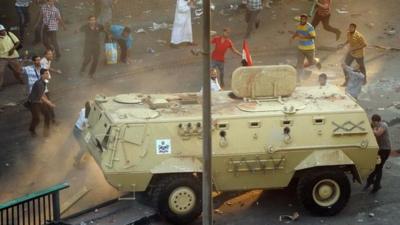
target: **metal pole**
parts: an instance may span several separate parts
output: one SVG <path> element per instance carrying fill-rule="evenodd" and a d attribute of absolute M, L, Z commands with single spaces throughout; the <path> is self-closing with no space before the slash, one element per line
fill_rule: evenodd
<path fill-rule="evenodd" d="M 60 216 L 60 198 L 59 191 L 57 191 L 52 194 L 52 198 L 53 214 L 53 221 L 55 222 L 59 222 L 61 217 Z"/>
<path fill-rule="evenodd" d="M 209 73 L 210 67 L 210 0 L 203 0 L 203 54 L 203 112 L 203 164 L 202 187 L 202 194 L 203 212 L 202 225 L 213 225 L 213 215 L 212 192 L 212 158 L 211 135 L 211 108 L 210 77 Z"/>

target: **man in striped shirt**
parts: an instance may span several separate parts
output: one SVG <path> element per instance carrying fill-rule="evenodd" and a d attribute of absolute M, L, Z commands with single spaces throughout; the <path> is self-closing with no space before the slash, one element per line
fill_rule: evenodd
<path fill-rule="evenodd" d="M 336 41 L 340 40 L 341 33 L 339 29 L 335 28 L 330 25 L 330 16 L 331 16 L 330 12 L 331 4 L 331 0 L 316 0 L 316 12 L 311 23 L 314 28 L 316 28 L 319 23 L 322 22 L 323 27 L 325 30 L 336 34 Z"/>
<path fill-rule="evenodd" d="M 359 66 L 360 71 L 365 75 L 364 83 L 365 85 L 367 81 L 366 79 L 367 75 L 366 70 L 364 59 L 364 49 L 367 45 L 367 44 L 364 37 L 361 33 L 356 30 L 357 25 L 353 23 L 352 22 L 349 26 L 347 37 L 347 41 L 344 43 L 339 45 L 338 48 L 342 48 L 346 45 L 348 44 L 349 46 L 349 50 L 346 56 L 345 61 L 346 66 L 350 66 L 354 60 L 356 61 Z M 344 69 L 345 80 L 344 84 L 341 85 L 346 87 L 348 79 L 348 75 L 346 71 Z"/>
<path fill-rule="evenodd" d="M 302 75 L 303 76 L 304 72 L 304 68 L 312 65 L 316 65 L 321 70 L 321 65 L 319 59 L 315 58 L 315 45 L 314 40 L 316 36 L 315 30 L 311 24 L 307 22 L 308 16 L 303 13 L 300 17 L 300 22 L 297 27 L 295 32 L 293 32 L 292 40 L 298 40 L 297 68 L 298 76 L 298 81 Z M 305 65 L 304 60 L 307 57 L 307 62 Z"/>

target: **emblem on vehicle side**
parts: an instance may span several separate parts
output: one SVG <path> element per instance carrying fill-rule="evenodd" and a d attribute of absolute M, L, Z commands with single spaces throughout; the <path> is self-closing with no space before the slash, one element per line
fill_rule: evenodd
<path fill-rule="evenodd" d="M 158 155 L 167 154 L 171 154 L 172 149 L 171 144 L 171 140 L 169 139 L 160 139 L 156 140 L 156 154 Z"/>

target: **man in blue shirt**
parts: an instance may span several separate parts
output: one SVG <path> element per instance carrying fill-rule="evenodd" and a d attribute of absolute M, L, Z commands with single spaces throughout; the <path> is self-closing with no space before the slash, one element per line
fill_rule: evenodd
<path fill-rule="evenodd" d="M 121 49 L 120 60 L 120 61 L 124 63 L 129 64 L 128 59 L 128 48 L 129 50 L 132 46 L 133 40 L 131 33 L 131 29 L 127 27 L 120 25 L 111 25 L 110 28 L 110 33 L 112 37 L 112 39 L 116 40 Z"/>

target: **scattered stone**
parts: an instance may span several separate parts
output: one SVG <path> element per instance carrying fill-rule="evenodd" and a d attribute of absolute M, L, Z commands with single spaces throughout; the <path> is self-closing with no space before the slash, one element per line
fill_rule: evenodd
<path fill-rule="evenodd" d="M 229 206 L 232 206 L 234 204 L 231 202 L 226 202 L 225 204 Z"/>
<path fill-rule="evenodd" d="M 159 24 L 154 22 L 153 21 L 152 27 L 149 28 L 150 30 L 155 31 L 162 29 L 166 29 L 168 28 L 168 24 L 164 22 Z"/>
<path fill-rule="evenodd" d="M 363 223 L 364 221 L 364 220 L 360 218 L 360 219 L 357 220 L 358 223 Z"/>
<path fill-rule="evenodd" d="M 159 39 L 160 40 L 155 41 L 161 45 L 167 44 L 167 41 Z"/>
<path fill-rule="evenodd" d="M 395 29 L 394 28 L 390 28 L 390 29 L 385 31 L 385 34 L 390 35 L 395 35 L 397 33 Z"/>
<path fill-rule="evenodd" d="M 210 5 L 210 9 L 213 11 L 214 11 L 216 7 L 215 6 L 212 2 Z"/>
<path fill-rule="evenodd" d="M 280 222 L 289 221 L 294 221 L 298 220 L 300 216 L 298 212 L 294 212 L 293 215 L 283 215 L 279 216 L 279 220 Z"/>
<path fill-rule="evenodd" d="M 384 108 L 379 108 L 376 110 L 380 111 L 384 111 L 386 109 Z"/>
<path fill-rule="evenodd" d="M 338 9 L 337 7 L 336 12 L 340 14 L 345 14 L 349 13 L 349 11 L 342 9 Z"/>
<path fill-rule="evenodd" d="M 219 210 L 220 209 L 215 209 L 214 212 L 220 215 L 224 214 L 223 211 Z"/>
<path fill-rule="evenodd" d="M 97 209 L 95 209 L 94 212 L 96 213 L 100 210 Z"/>
<path fill-rule="evenodd" d="M 143 28 L 139 28 L 139 29 L 134 32 L 136 33 L 145 33 L 145 30 Z"/>
<path fill-rule="evenodd" d="M 149 49 L 148 47 L 146 51 L 148 51 L 146 52 L 151 54 L 155 53 L 155 50 L 154 49 L 149 47 Z"/>
<path fill-rule="evenodd" d="M 368 23 L 367 25 L 369 28 L 373 28 L 375 25 L 375 24 L 371 22 L 372 23 Z"/>
<path fill-rule="evenodd" d="M 83 221 L 79 224 L 82 225 L 88 225 Z"/>
<path fill-rule="evenodd" d="M 375 217 L 375 214 L 373 213 L 369 213 L 368 216 L 372 218 L 373 217 Z"/>
<path fill-rule="evenodd" d="M 11 165 L 9 163 L 5 163 L 5 166 L 8 167 Z"/>
<path fill-rule="evenodd" d="M 195 16 L 199 17 L 200 16 L 203 14 L 203 10 L 199 8 L 200 9 L 195 9 Z"/>
<path fill-rule="evenodd" d="M 297 8 L 291 8 L 291 11 L 299 11 L 301 9 Z"/>
<path fill-rule="evenodd" d="M 3 106 L 9 107 L 13 107 L 18 105 L 14 102 L 8 102 L 10 103 L 7 103 Z"/>
<path fill-rule="evenodd" d="M 236 4 L 232 4 L 228 7 L 232 10 L 237 10 L 239 6 Z"/>

